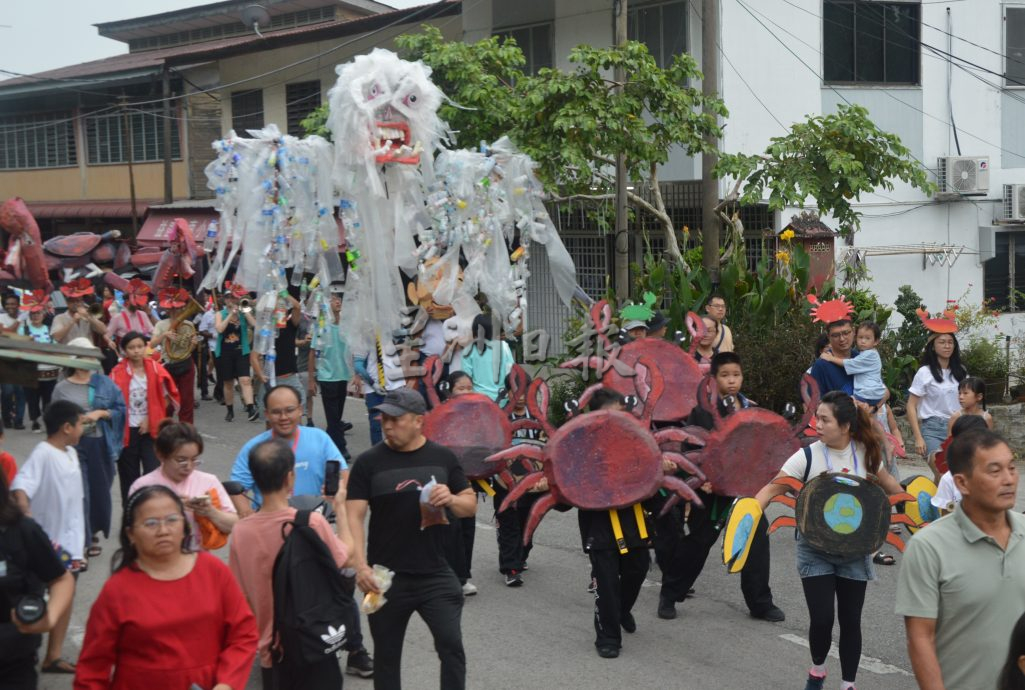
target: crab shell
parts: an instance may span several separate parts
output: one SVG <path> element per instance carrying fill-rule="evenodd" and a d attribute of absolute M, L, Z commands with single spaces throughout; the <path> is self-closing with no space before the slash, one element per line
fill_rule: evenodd
<path fill-rule="evenodd" d="M 455 454 L 469 480 L 482 479 L 493 476 L 497 470 L 485 462 L 486 458 L 511 445 L 513 430 L 506 412 L 487 396 L 479 393 L 467 393 L 453 398 L 431 409 L 424 418 L 423 432 L 428 439 L 446 447 Z"/>
<path fill-rule="evenodd" d="M 802 444 L 794 429 L 782 416 L 763 408 L 748 408 L 735 411 L 724 419 L 709 435 L 704 449 L 689 456 L 706 474 L 715 494 L 726 496 L 752 496 L 776 477 L 786 460 L 801 449 Z"/>
<path fill-rule="evenodd" d="M 618 352 L 618 360 L 633 368 L 642 357 L 656 362 L 665 380 L 673 384 L 666 387 L 656 402 L 651 414 L 652 421 L 662 423 L 678 421 L 690 414 L 697 402 L 696 390 L 704 375 L 695 359 L 676 344 L 659 338 L 644 338 L 624 345 Z M 636 391 L 632 378 L 621 376 L 613 367 L 609 367 L 601 380 L 604 385 L 624 395 L 634 395 Z"/>
<path fill-rule="evenodd" d="M 652 434 L 630 413 L 613 410 L 600 410 L 578 416 L 560 427 L 544 447 L 544 472 L 553 491 L 560 497 L 560 501 L 587 510 L 603 510 L 627 508 L 652 496 L 661 487 L 665 476 L 661 464 L 663 453 Z"/>

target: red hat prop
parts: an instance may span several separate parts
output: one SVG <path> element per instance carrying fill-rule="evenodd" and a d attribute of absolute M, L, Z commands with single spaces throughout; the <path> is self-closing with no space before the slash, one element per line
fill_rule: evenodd
<path fill-rule="evenodd" d="M 126 291 L 126 297 L 132 301 L 137 307 L 145 307 L 148 303 L 151 292 L 150 286 L 140 278 L 136 277 L 130 280 Z"/>
<path fill-rule="evenodd" d="M 165 288 L 159 292 L 159 303 L 161 307 L 167 309 L 184 307 L 188 302 L 190 298 L 190 294 L 185 289 L 179 288 Z"/>
<path fill-rule="evenodd" d="M 225 294 L 239 298 L 247 296 L 249 292 L 244 286 L 236 282 L 226 281 L 225 284 Z"/>
<path fill-rule="evenodd" d="M 20 310 L 32 313 L 42 311 L 48 308 L 50 303 L 50 299 L 48 294 L 45 290 L 41 290 L 25 291 L 22 296 L 22 300 Z"/>
<path fill-rule="evenodd" d="M 827 324 L 835 322 L 849 319 L 853 311 L 853 305 L 842 296 L 836 299 L 820 302 L 816 296 L 809 293 L 806 297 L 808 301 L 813 307 L 810 312 L 813 320 Z"/>
<path fill-rule="evenodd" d="M 80 298 L 94 294 L 94 288 L 90 280 L 84 277 L 68 282 L 60 287 L 60 291 L 68 298 Z"/>
<path fill-rule="evenodd" d="M 923 325 L 931 332 L 935 335 L 944 334 L 952 334 L 957 333 L 958 329 L 955 317 L 956 304 L 955 304 L 943 311 L 941 316 L 937 317 L 931 317 L 928 311 L 921 307 L 916 311 Z"/>

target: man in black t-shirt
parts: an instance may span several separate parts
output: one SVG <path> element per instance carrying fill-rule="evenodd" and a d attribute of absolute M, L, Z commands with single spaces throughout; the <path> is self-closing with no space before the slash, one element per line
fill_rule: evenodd
<path fill-rule="evenodd" d="M 361 591 L 378 593 L 379 587 L 370 564 L 385 566 L 395 573 L 385 605 L 368 618 L 375 645 L 375 690 L 398 690 L 401 686 L 400 666 L 405 631 L 413 611 L 418 613 L 430 629 L 441 663 L 441 687 L 450 690 L 465 689 L 466 666 L 460 623 L 464 597 L 458 580 L 444 556 L 445 527 L 437 525 L 421 529 L 420 490 L 433 479 L 438 483 L 429 494 L 429 504 L 459 517 L 475 516 L 478 500 L 453 452 L 426 439 L 421 431 L 426 407 L 423 397 L 414 389 L 402 388 L 388 392 L 384 399 L 374 410 L 380 412 L 384 440 L 358 457 L 349 475 L 347 513 L 355 544 L 352 559 Z M 370 515 L 367 547 L 364 551 L 364 522 L 369 507 Z"/>

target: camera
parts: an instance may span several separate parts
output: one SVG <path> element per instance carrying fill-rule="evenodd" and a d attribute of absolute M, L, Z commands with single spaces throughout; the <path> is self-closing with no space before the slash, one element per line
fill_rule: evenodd
<path fill-rule="evenodd" d="M 14 607 L 14 616 L 21 623 L 25 625 L 30 625 L 35 623 L 42 619 L 46 614 L 47 610 L 47 604 L 45 599 L 41 595 L 28 593 L 22 595 L 15 600 Z"/>
<path fill-rule="evenodd" d="M 43 595 L 45 587 L 35 576 L 19 567 L 0 550 L 0 591 L 4 592 L 12 605 L 14 618 L 19 622 L 25 625 L 30 625 L 42 619 L 47 614 L 47 602 Z"/>

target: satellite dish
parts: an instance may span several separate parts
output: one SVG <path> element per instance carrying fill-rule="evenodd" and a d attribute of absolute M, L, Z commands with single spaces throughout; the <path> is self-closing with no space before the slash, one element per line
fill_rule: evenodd
<path fill-rule="evenodd" d="M 258 4 L 254 4 L 246 7 L 242 10 L 241 17 L 242 23 L 248 27 L 252 27 L 255 33 L 261 38 L 264 36 L 260 33 L 260 26 L 269 26 L 271 21 L 269 12 L 266 8 Z"/>

